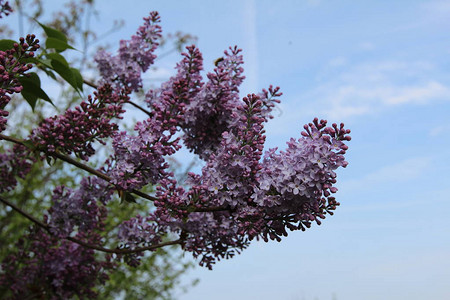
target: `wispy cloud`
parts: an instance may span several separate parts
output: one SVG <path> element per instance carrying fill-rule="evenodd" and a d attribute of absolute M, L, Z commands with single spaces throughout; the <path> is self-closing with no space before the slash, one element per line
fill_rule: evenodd
<path fill-rule="evenodd" d="M 380 168 L 360 178 L 346 181 L 340 184 L 340 189 L 350 191 L 372 188 L 387 183 L 398 183 L 407 182 L 417 178 L 424 174 L 427 169 L 430 168 L 431 162 L 431 157 L 416 157 L 414 158 L 410 158 L 392 165 L 388 165 Z"/>
<path fill-rule="evenodd" d="M 346 65 L 347 61 L 348 60 L 344 57 L 340 56 L 334 58 L 329 61 L 329 66 L 332 67 L 340 67 Z"/>
<path fill-rule="evenodd" d="M 430 81 L 428 82 L 420 83 L 403 86 L 395 86 L 390 84 L 371 87 L 354 85 L 346 85 L 337 87 L 333 95 L 327 95 L 324 100 L 329 103 L 329 108 L 324 110 L 325 114 L 332 118 L 336 118 L 347 117 L 355 115 L 360 115 L 377 112 L 389 106 L 405 104 L 426 104 L 439 99 L 450 99 L 450 88 L 437 81 Z"/>
<path fill-rule="evenodd" d="M 442 124 L 438 126 L 436 126 L 430 129 L 429 134 L 432 137 L 445 136 L 443 135 L 447 136 L 448 132 L 450 132 L 450 123 L 446 123 L 448 124 Z"/>
<path fill-rule="evenodd" d="M 337 57 L 326 65 L 327 71 L 318 78 L 318 85 L 299 97 L 308 99 L 309 109 L 317 114 L 333 119 L 339 119 L 380 112 L 398 105 L 426 105 L 435 101 L 450 100 L 450 86 L 442 78 L 433 64 L 421 61 L 412 62 L 392 61 L 372 62 L 352 65 L 342 57 Z M 299 114 L 298 109 L 287 109 L 288 114 Z M 336 68 L 345 64 L 345 68 L 341 67 Z"/>
<path fill-rule="evenodd" d="M 448 16 L 450 12 L 450 2 L 445 0 L 441 0 L 437 1 L 429 1 L 425 3 L 424 2 L 421 6 L 426 14 L 425 14 L 429 20 L 437 21 L 438 20 L 444 20 L 448 22 Z"/>
<path fill-rule="evenodd" d="M 371 42 L 365 41 L 367 42 L 363 42 L 358 45 L 358 49 L 362 50 L 363 51 L 371 51 L 375 49 L 375 45 Z"/>

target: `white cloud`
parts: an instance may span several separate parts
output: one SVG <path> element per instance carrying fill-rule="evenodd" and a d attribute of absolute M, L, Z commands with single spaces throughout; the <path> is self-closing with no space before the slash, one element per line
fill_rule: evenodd
<path fill-rule="evenodd" d="M 387 183 L 396 183 L 407 182 L 417 178 L 426 173 L 425 171 L 430 168 L 431 158 L 427 157 L 418 157 L 414 158 L 410 158 L 392 165 L 385 166 L 366 175 L 360 178 L 340 183 L 340 190 L 345 190 L 349 191 L 372 188 Z"/>
<path fill-rule="evenodd" d="M 330 60 L 329 62 L 329 66 L 332 67 L 340 67 L 346 65 L 347 61 L 348 60 L 344 57 L 343 57 L 339 56 L 341 57 L 336 57 Z"/>
<path fill-rule="evenodd" d="M 429 135 L 432 137 L 436 137 L 446 133 L 446 132 L 450 131 L 450 125 L 439 125 L 441 126 L 437 126 L 431 129 L 430 128 Z"/>
<path fill-rule="evenodd" d="M 363 51 L 371 51 L 375 49 L 375 47 L 373 43 L 369 42 L 365 41 L 367 42 L 363 42 L 358 45 L 358 48 Z"/>
<path fill-rule="evenodd" d="M 334 119 L 339 119 L 380 112 L 394 106 L 403 105 L 421 105 L 430 104 L 435 101 L 450 100 L 450 87 L 439 78 L 439 73 L 432 64 L 421 61 L 413 62 L 391 61 L 365 63 L 351 66 L 346 62 L 346 68 L 336 69 L 327 72 L 326 76 L 319 77 L 321 83 L 300 97 L 308 99 L 309 105 L 308 109 L 326 117 Z M 328 71 L 331 65 L 343 64 L 346 59 L 338 57 L 327 63 Z M 299 114 L 298 109 L 293 108 L 293 110 L 288 110 L 288 114 Z M 314 102 L 309 101 L 314 98 Z"/>
<path fill-rule="evenodd" d="M 417 103 L 426 103 L 438 98 L 450 97 L 450 91 L 448 87 L 444 86 L 438 82 L 432 81 L 420 86 L 413 86 L 405 87 L 394 90 L 390 90 L 390 95 L 383 100 L 385 103 L 394 105 L 397 104 L 402 104 L 410 102 Z"/>
<path fill-rule="evenodd" d="M 373 111 L 370 106 L 367 105 L 363 106 L 353 106 L 347 105 L 349 106 L 341 105 L 336 105 L 330 109 L 323 112 L 327 115 L 327 116 L 333 119 L 339 119 L 346 118 L 357 115 L 362 115 L 367 114 Z"/>
<path fill-rule="evenodd" d="M 334 118 L 344 118 L 355 115 L 362 115 L 379 111 L 393 105 L 410 104 L 426 104 L 441 99 L 450 99 L 450 88 L 436 81 L 428 82 L 405 86 L 383 85 L 371 87 L 366 86 L 348 85 L 339 87 L 335 90 L 333 95 L 327 95 L 324 100 L 329 103 L 329 108 L 324 110 L 327 116 Z"/>

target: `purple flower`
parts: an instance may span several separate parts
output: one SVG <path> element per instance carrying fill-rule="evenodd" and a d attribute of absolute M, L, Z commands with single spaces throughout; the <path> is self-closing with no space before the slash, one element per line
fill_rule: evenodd
<path fill-rule="evenodd" d="M 124 132 L 116 135 L 113 140 L 114 156 L 115 165 L 109 174 L 112 178 L 115 185 L 125 190 L 139 189 L 148 184 L 155 184 L 168 175 L 165 170 L 169 167 L 163 156 L 173 155 L 180 148 L 179 139 L 174 137 L 182 121 L 186 105 L 197 92 L 202 82 L 199 73 L 202 68 L 202 56 L 197 48 L 190 46 L 187 53 L 182 54 L 184 58 L 177 66 L 178 73 L 165 84 L 160 90 L 147 92 L 147 102 L 152 109 L 152 116 L 143 122 L 138 122 L 135 127 L 137 136 L 128 135 Z"/>
<path fill-rule="evenodd" d="M 119 54 L 114 56 L 102 50 L 98 52 L 95 58 L 103 81 L 119 87 L 125 87 L 135 91 L 142 87 L 141 73 L 146 71 L 153 63 L 156 56 L 154 52 L 158 45 L 161 37 L 161 27 L 157 24 L 161 21 L 157 12 L 151 12 L 149 17 L 144 18 L 144 25 L 138 28 L 136 35 L 132 35 L 131 40 L 124 40 L 120 41 Z"/>
<path fill-rule="evenodd" d="M 103 220 L 106 216 L 105 206 L 98 206 L 97 201 L 99 201 L 104 205 L 110 200 L 114 189 L 105 181 L 96 177 L 87 177 L 82 179 L 79 189 L 73 190 L 62 186 L 58 187 L 53 191 L 52 206 L 49 211 L 49 224 L 51 233 L 61 238 L 65 238 L 69 236 L 74 232 L 81 232 L 88 233 L 102 228 L 103 224 Z"/>
<path fill-rule="evenodd" d="M 119 225 L 118 230 L 118 238 L 127 248 L 134 249 L 137 247 L 143 247 L 159 243 L 161 240 L 162 235 L 166 233 L 164 228 L 163 230 L 155 218 L 150 216 L 144 217 L 137 215 L 136 217 L 124 222 Z"/>
<path fill-rule="evenodd" d="M 36 161 L 29 151 L 29 149 L 24 146 L 17 144 L 15 144 L 13 148 L 8 150 L 4 153 L 0 153 L 0 193 L 13 190 L 17 183 L 16 177 L 24 179 L 27 174 L 31 171 L 31 168 L 35 161 Z"/>
<path fill-rule="evenodd" d="M 309 227 L 312 220 L 319 222 L 318 218 L 324 218 L 325 214 L 335 209 L 338 204 L 330 195 L 338 190 L 332 186 L 336 181 L 336 175 L 335 170 L 339 167 L 345 167 L 348 163 L 343 159 L 347 146 L 342 142 L 351 138 L 347 134 L 351 131 L 343 129 L 343 123 L 338 130 L 336 123 L 332 127 L 326 127 L 326 120 L 319 123 L 316 118 L 314 122 L 305 127 L 306 132 L 301 133 L 304 137 L 297 140 L 291 139 L 288 143 L 288 149 L 277 154 L 275 150 L 267 151 L 262 163 L 263 167 L 258 175 L 259 188 L 255 190 L 255 200 L 261 208 L 268 207 L 266 214 L 268 219 L 272 219 L 277 228 L 267 227 L 263 237 L 267 240 L 267 236 L 278 239 L 280 234 L 285 235 L 280 226 L 280 218 L 290 230 L 300 229 L 304 230 L 304 226 Z"/>
<path fill-rule="evenodd" d="M 4 287 L 9 290 L 15 299 L 35 298 L 58 299 L 70 299 L 76 297 L 86 299 L 96 298 L 97 294 L 94 289 L 97 284 L 103 284 L 108 279 L 107 272 L 111 271 L 114 265 L 110 261 L 108 256 L 102 261 L 96 256 L 92 250 L 66 240 L 60 240 L 49 235 L 42 230 L 36 229 L 27 236 L 17 244 L 17 251 L 7 256 L 3 261 L 1 266 L 2 270 L 0 277 L 0 286 Z M 99 237 L 87 239 L 88 243 L 98 243 Z M 77 238 L 82 239 L 84 235 L 78 234 Z"/>
<path fill-rule="evenodd" d="M 85 160 L 95 153 L 92 143 L 96 141 L 103 143 L 103 139 L 110 137 L 116 132 L 118 128 L 117 124 L 111 122 L 113 118 L 121 119 L 121 114 L 125 111 L 121 108 L 128 97 L 123 91 L 113 90 L 108 84 L 99 88 L 94 94 L 94 99 L 90 95 L 87 101 L 83 101 L 80 105 L 73 110 L 69 109 L 62 115 L 49 118 L 43 120 L 38 128 L 34 129 L 31 136 L 31 140 L 39 147 L 49 152 L 59 151 L 69 154 L 73 153 L 77 156 Z"/>
<path fill-rule="evenodd" d="M 207 159 L 216 150 L 220 143 L 222 133 L 229 130 L 232 113 L 239 104 L 239 86 L 244 80 L 242 64 L 243 64 L 243 58 L 240 54 L 241 50 L 236 47 L 230 48 L 230 52 L 225 51 L 223 59 L 218 63 L 213 73 L 208 73 L 207 77 L 209 80 L 193 98 L 187 106 L 182 126 L 184 133 L 184 141 L 187 147 L 203 159 Z"/>

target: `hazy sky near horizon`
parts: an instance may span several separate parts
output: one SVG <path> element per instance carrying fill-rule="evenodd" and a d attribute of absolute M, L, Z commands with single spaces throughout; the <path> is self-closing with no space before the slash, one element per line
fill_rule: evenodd
<path fill-rule="evenodd" d="M 218 262 L 212 272 L 198 267 L 186 277 L 186 283 L 192 278 L 200 278 L 200 283 L 178 298 L 182 300 L 212 299 L 373 300 L 397 300 L 450 299 L 450 219 L 448 215 L 450 208 L 450 136 L 450 1 L 328 1 L 324 0 L 288 1 L 247 0 L 243 1 L 161 1 L 111 1 L 97 0 L 99 16 L 91 21 L 98 33 L 106 32 L 114 19 L 124 19 L 125 27 L 107 38 L 111 46 L 133 34 L 149 11 L 156 10 L 161 14 L 163 32 L 183 31 L 198 36 L 197 45 L 203 53 L 206 71 L 213 70 L 213 62 L 230 46 L 237 45 L 243 49 L 246 80 L 241 89 L 242 95 L 273 85 L 280 86 L 283 93 L 282 102 L 267 127 L 267 147 L 285 148 L 285 142 L 291 137 L 299 137 L 303 125 L 317 116 L 335 123 L 343 122 L 353 131 L 347 158 L 350 166 L 338 171 L 337 198 L 341 203 L 334 216 L 330 216 L 319 226 L 314 226 L 305 232 L 293 232 L 280 243 L 255 242 L 240 255 L 232 259 Z M 171 55 L 157 62 L 158 72 L 147 77 L 169 79 L 179 55 Z"/>

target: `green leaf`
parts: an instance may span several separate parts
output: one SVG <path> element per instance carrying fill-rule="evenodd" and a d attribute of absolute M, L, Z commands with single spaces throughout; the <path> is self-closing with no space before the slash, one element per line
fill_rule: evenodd
<path fill-rule="evenodd" d="M 52 62 L 55 61 L 57 61 L 61 63 L 67 67 L 68 69 L 69 65 L 66 59 L 61 55 L 57 53 L 48 53 L 50 54 L 46 54 L 46 59 L 47 57 L 50 61 L 50 67 L 53 68 Z"/>
<path fill-rule="evenodd" d="M 73 76 L 75 79 L 78 89 L 82 91 L 83 89 L 83 79 L 81 74 L 79 70 L 75 68 L 70 68 L 73 74 Z"/>
<path fill-rule="evenodd" d="M 57 73 L 68 83 L 78 92 L 82 90 L 83 79 L 79 71 L 75 68 L 71 68 L 66 60 L 61 54 L 55 53 L 46 54 L 46 58 L 50 61 L 50 68 L 54 70 Z"/>
<path fill-rule="evenodd" d="M 62 52 L 67 49 L 71 49 L 75 50 L 75 48 L 74 48 L 65 42 L 61 40 L 52 37 L 48 37 L 46 41 L 46 48 L 51 48 L 57 50 L 58 52 Z"/>
<path fill-rule="evenodd" d="M 23 97 L 28 103 L 31 107 L 33 111 L 35 111 L 34 110 L 38 97 L 32 93 L 31 93 L 24 88 L 21 92 L 21 94 Z"/>
<path fill-rule="evenodd" d="M 78 91 L 78 88 L 77 81 L 71 69 L 69 66 L 64 64 L 57 60 L 52 60 L 51 64 L 54 70 L 55 71 L 67 82 L 76 90 Z"/>
<path fill-rule="evenodd" d="M 16 41 L 7 39 L 4 39 L 0 40 L 0 49 L 1 51 L 5 51 L 13 48 L 14 43 L 18 43 Z"/>
<path fill-rule="evenodd" d="M 34 144 L 31 140 L 26 140 L 22 141 L 22 144 L 32 151 L 35 151 L 37 147 Z"/>
<path fill-rule="evenodd" d="M 51 71 L 47 69 L 42 69 L 47 75 L 48 76 L 52 78 L 52 79 L 56 81 L 57 79 L 55 74 Z"/>
<path fill-rule="evenodd" d="M 125 202 L 132 203 L 137 203 L 135 197 L 129 193 L 124 191 L 120 191 L 119 193 L 121 198 L 121 203 Z"/>
<path fill-rule="evenodd" d="M 50 165 L 51 167 L 52 163 L 52 158 L 50 156 L 46 156 L 46 160 L 49 166 Z"/>
<path fill-rule="evenodd" d="M 68 42 L 66 35 L 60 31 L 42 24 L 41 22 L 36 21 L 43 29 L 49 38 L 54 38 L 63 42 L 67 44 L 67 40 Z"/>
<path fill-rule="evenodd" d="M 41 84 L 39 76 L 35 73 L 31 72 L 33 73 L 28 73 L 28 76 L 23 76 L 18 78 L 18 79 L 23 87 L 21 94 L 25 98 L 32 108 L 34 110 L 36 103 L 37 99 L 42 99 L 54 105 L 49 97 L 41 88 Z"/>
<path fill-rule="evenodd" d="M 21 61 L 26 64 L 29 63 L 36 65 L 37 67 L 42 69 L 42 66 L 39 65 L 43 65 L 48 68 L 52 68 L 51 63 L 50 65 L 50 60 L 46 59 L 42 59 L 33 57 L 30 57 L 26 58 L 22 58 Z"/>
<path fill-rule="evenodd" d="M 52 68 L 51 64 L 51 60 L 49 59 L 34 59 L 36 60 L 36 64 L 41 64 L 48 68 Z"/>

